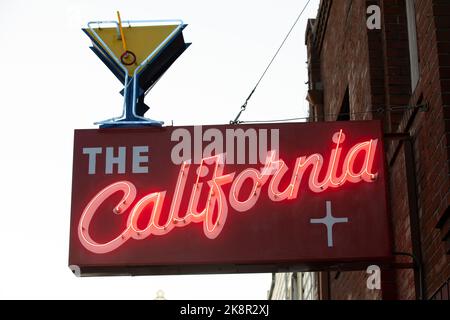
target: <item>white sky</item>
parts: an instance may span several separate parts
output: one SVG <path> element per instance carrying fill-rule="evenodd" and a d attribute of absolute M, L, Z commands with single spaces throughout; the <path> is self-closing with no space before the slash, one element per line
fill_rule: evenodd
<path fill-rule="evenodd" d="M 0 298 L 153 299 L 160 288 L 168 299 L 265 299 L 271 282 L 271 274 L 76 278 L 67 267 L 72 170 L 73 130 L 77 128 L 95 128 L 92 122 L 120 115 L 122 104 L 120 83 L 89 49 L 90 41 L 80 29 L 93 20 L 115 20 L 115 11 L 120 10 L 123 20 L 154 19 L 181 19 L 189 25 L 184 32 L 186 41 L 193 43 L 160 80 L 145 100 L 152 108 L 145 116 L 175 125 L 226 124 L 234 117 L 307 0 L 238 0 L 216 1 L 198 0 L 90 1 L 34 1 L 0 0 L 0 105 L 3 117 L 0 126 L 0 195 Z M 241 120 L 277 119 L 306 116 L 306 49 L 304 42 L 306 19 L 316 17 L 319 0 L 312 0 L 275 62 L 251 100 Z"/>

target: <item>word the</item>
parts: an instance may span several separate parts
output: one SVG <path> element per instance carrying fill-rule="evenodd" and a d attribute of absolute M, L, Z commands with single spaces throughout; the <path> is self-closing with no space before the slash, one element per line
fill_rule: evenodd
<path fill-rule="evenodd" d="M 118 147 L 116 152 L 114 147 L 106 147 L 105 164 L 105 174 L 114 174 L 114 166 L 117 166 L 117 174 L 124 174 L 126 170 L 126 163 L 127 147 L 122 147 Z M 149 163 L 148 156 L 149 146 L 134 146 L 132 149 L 132 173 L 148 173 L 148 166 L 143 164 Z M 97 155 L 103 155 L 103 148 L 99 147 L 87 147 L 83 149 L 83 154 L 88 155 L 88 174 L 92 175 L 96 173 L 97 161 Z"/>

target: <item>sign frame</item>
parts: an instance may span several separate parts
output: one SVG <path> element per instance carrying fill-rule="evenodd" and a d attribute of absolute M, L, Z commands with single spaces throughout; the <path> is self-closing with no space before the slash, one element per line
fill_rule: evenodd
<path fill-rule="evenodd" d="M 159 170 L 158 164 L 161 156 L 166 159 L 180 140 L 170 141 L 176 129 L 186 130 L 194 137 L 190 144 L 195 150 L 198 127 L 127 128 L 75 130 L 71 228 L 69 259 L 69 266 L 84 276 L 117 275 L 194 274 L 225 273 L 281 272 L 331 270 L 359 270 L 376 263 L 381 265 L 392 261 L 392 250 L 386 181 L 387 177 L 382 129 L 380 120 L 364 121 L 313 123 L 291 123 L 283 124 L 206 126 L 200 128 L 202 137 L 209 128 L 224 132 L 228 129 L 245 131 L 249 129 L 262 130 L 280 130 L 279 148 L 280 160 L 284 158 L 288 164 L 287 177 L 293 170 L 294 158 L 287 159 L 283 149 L 289 144 L 298 143 L 305 146 L 318 146 L 315 150 L 300 147 L 296 156 L 305 156 L 322 152 L 324 159 L 332 159 L 334 150 L 339 150 L 339 143 L 350 143 L 342 149 L 342 160 L 347 151 L 347 158 L 351 159 L 351 151 L 358 146 L 358 141 L 377 141 L 375 154 L 377 175 L 372 181 L 361 176 L 359 181 L 349 181 L 353 178 L 342 170 L 340 174 L 349 180 L 338 186 L 327 186 L 325 191 L 308 189 L 305 185 L 308 175 L 306 168 L 304 180 L 299 184 L 300 198 L 285 199 L 286 203 L 276 198 L 268 199 L 270 182 L 275 176 L 274 170 L 258 192 L 258 198 L 253 207 L 238 212 L 232 204 L 228 203 L 228 219 L 218 235 L 208 239 L 201 231 L 205 221 L 189 221 L 184 228 L 177 226 L 162 236 L 151 234 L 147 239 L 139 240 L 130 236 L 127 243 L 109 252 L 99 253 L 91 252 L 80 244 L 80 209 L 85 208 L 91 197 L 102 188 L 118 180 L 129 181 L 136 186 L 138 194 L 131 205 L 126 208 L 129 218 L 140 199 L 157 190 L 153 186 L 145 191 L 139 189 L 146 189 L 141 177 L 159 173 L 154 171 L 153 164 Z M 271 215 L 292 215 L 291 209 L 283 209 L 289 206 L 289 200 L 296 205 L 303 201 L 313 213 L 303 213 L 303 223 L 309 222 L 309 228 L 315 230 L 310 236 L 312 242 L 305 241 L 305 246 L 315 246 L 308 253 L 293 259 L 303 247 L 284 248 L 290 244 L 280 230 L 264 236 L 284 239 L 279 242 L 285 246 L 266 248 L 271 241 L 262 240 L 261 244 L 266 246 L 262 253 L 253 237 L 259 233 L 253 230 L 248 239 L 253 242 L 253 249 L 259 251 L 258 255 L 248 251 L 248 257 L 240 247 L 245 246 L 242 233 L 245 227 L 232 227 L 241 223 L 250 229 L 271 230 L 268 226 L 257 225 L 260 223 L 273 223 L 273 228 L 278 228 L 284 223 L 286 233 L 294 234 L 286 222 L 298 223 L 288 219 L 279 224 Z M 126 155 L 135 154 L 131 147 L 141 146 L 143 141 L 151 141 L 141 136 L 151 137 L 157 142 L 150 142 L 148 156 L 150 160 L 147 173 L 117 173 L 120 169 L 118 163 L 112 164 L 113 172 L 106 174 L 106 158 L 102 160 L 107 148 L 112 148 L 113 158 L 118 156 L 119 147 L 127 143 Z M 177 258 L 165 256 L 162 263 L 146 262 L 145 258 L 133 259 L 133 254 L 122 253 L 129 245 L 140 244 L 135 254 L 141 255 L 145 252 L 152 253 L 144 250 L 144 243 L 152 241 L 163 243 L 164 236 L 175 240 L 168 240 L 167 245 L 172 245 L 171 254 L 179 258 L 180 263 L 176 263 Z M 335 210 L 339 221 L 331 223 L 331 230 L 346 232 L 350 240 L 337 235 L 333 244 L 333 233 L 330 241 L 317 235 L 328 232 L 328 226 L 324 227 L 328 213 L 334 219 Z M 186 244 L 189 240 L 206 253 L 213 248 L 212 244 L 216 240 L 220 251 L 217 255 L 209 253 L 202 259 L 199 253 L 173 249 L 173 244 L 177 243 L 191 250 L 196 249 Z M 228 165 L 225 161 L 223 176 L 232 171 L 237 171 L 232 179 L 236 180 L 242 170 L 234 169 L 249 167 L 254 169 L 259 168 L 263 173 L 262 164 L 235 164 Z M 359 216 L 353 212 L 347 212 L 348 220 L 341 213 L 346 206 L 352 206 L 346 201 L 340 202 L 339 192 L 347 197 L 352 196 L 353 206 L 360 214 Z M 89 174 L 91 157 L 90 151 L 83 154 L 83 148 L 102 148 L 102 152 L 96 150 L 96 174 Z M 377 237 L 374 244 L 369 244 L 363 233 L 371 232 L 373 228 Z M 343 231 L 342 226 L 356 221 L 365 225 L 352 227 L 351 231 Z M 366 162 L 365 152 L 353 157 L 362 164 L 361 171 Z M 294 135 L 297 131 L 299 136 L 309 133 L 314 138 L 301 141 Z M 92 229 L 99 230 L 99 222 L 105 221 L 106 217 L 113 217 L 112 213 L 102 214 L 103 217 Z M 135 164 L 131 158 L 125 164 L 126 170 L 131 170 Z M 113 259 L 102 259 L 106 256 L 112 256 L 122 250 L 117 261 Z M 364 224 L 362 214 L 370 214 L 370 224 Z M 364 208 L 363 200 L 369 200 L 375 208 Z M 383 227 L 376 226 L 376 210 L 380 211 L 379 218 Z M 189 199 L 189 179 L 187 182 L 184 197 Z M 203 153 L 209 142 L 201 141 L 200 148 Z M 172 171 L 181 166 L 172 163 L 168 165 Z M 274 259 L 264 259 L 265 251 L 269 255 L 276 255 Z M 374 189 L 377 193 L 375 200 L 368 196 Z M 358 244 L 356 235 L 360 236 L 364 245 Z M 193 156 L 191 165 L 199 170 Z M 326 154 L 323 150 L 329 150 L 331 145 L 336 147 Z M 313 196 L 320 197 L 321 201 L 314 202 Z M 239 243 L 232 242 L 233 235 L 237 237 Z M 181 173 L 170 173 L 171 179 Z M 183 207 L 190 201 L 186 200 L 179 205 Z M 109 203 L 107 211 L 113 209 L 113 204 Z M 167 145 L 163 151 L 162 141 L 166 141 Z M 142 161 L 138 162 L 141 169 L 145 167 Z M 189 173 L 195 178 L 194 167 Z M 140 160 L 145 159 L 144 153 L 139 155 Z M 167 194 L 172 192 L 166 183 Z M 331 165 L 324 160 L 324 168 Z M 112 202 L 119 202 L 117 194 Z M 362 246 L 355 251 L 351 246 Z M 228 201 L 230 201 L 230 190 L 224 190 L 228 192 Z M 353 256 L 347 252 L 360 252 Z M 180 233 L 189 234 L 184 236 L 175 236 Z M 282 255 L 276 250 L 286 250 Z M 299 245 L 300 240 L 291 240 Z M 171 200 L 167 197 L 167 208 Z M 156 144 L 160 149 L 154 152 Z M 281 181 L 279 186 L 287 187 Z M 241 222 L 237 222 L 236 217 L 240 217 Z M 340 175 L 338 168 L 335 176 Z M 325 177 L 319 173 L 316 177 Z M 226 258 L 227 251 L 231 258 Z M 289 137 L 282 136 L 287 132 Z M 315 251 L 321 251 L 314 256 Z M 315 144 L 314 139 L 320 142 Z M 267 212 L 276 210 L 280 212 Z"/>

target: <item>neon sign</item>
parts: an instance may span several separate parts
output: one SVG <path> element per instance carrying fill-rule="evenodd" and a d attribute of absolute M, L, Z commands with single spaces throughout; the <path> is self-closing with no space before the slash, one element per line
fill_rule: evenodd
<path fill-rule="evenodd" d="M 203 158 L 197 169 L 195 182 L 189 191 L 185 184 L 192 166 L 189 161 L 184 161 L 180 166 L 168 217 L 163 224 L 160 218 L 165 201 L 167 190 L 149 193 L 137 201 L 135 205 L 131 206 L 136 200 L 137 190 L 132 182 L 123 180 L 110 184 L 97 193 L 84 208 L 78 224 L 78 237 L 82 245 L 91 252 L 98 254 L 108 253 L 117 249 L 132 239 L 143 240 L 153 236 L 166 235 L 175 228 L 182 228 L 194 223 L 203 223 L 203 233 L 209 239 L 216 239 L 225 227 L 230 207 L 239 213 L 251 210 L 262 196 L 263 188 L 267 184 L 267 197 L 274 202 L 298 199 L 300 186 L 303 179 L 307 179 L 309 189 L 315 193 L 321 193 L 331 188 L 338 189 L 349 183 L 355 184 L 360 182 L 373 183 L 377 178 L 378 173 L 373 170 L 375 156 L 379 139 L 370 139 L 354 144 L 344 157 L 342 150 L 347 136 L 342 129 L 332 135 L 332 148 L 324 177 L 320 178 L 322 172 L 325 168 L 324 156 L 318 152 L 307 156 L 303 155 L 296 158 L 295 165 L 290 169 L 283 160 L 277 158 L 276 151 L 269 151 L 263 169 L 248 168 L 238 172 L 226 172 L 225 153 Z M 123 196 L 110 214 L 124 215 L 129 210 L 126 224 L 121 233 L 107 242 L 99 243 L 90 235 L 93 231 L 90 225 L 100 206 L 112 196 L 119 193 Z M 138 225 L 138 221 L 143 212 L 150 209 L 150 218 L 144 228 Z M 190 196 L 187 208 L 183 211 L 179 205 L 186 191 Z M 199 180 L 207 174 L 208 166 L 214 166 L 212 177 L 205 183 Z M 284 189 L 280 187 L 282 178 L 291 171 L 290 182 Z M 207 193 L 207 200 L 202 209 L 198 209 L 202 191 Z M 245 182 L 251 182 L 250 192 L 246 195 L 241 191 Z M 229 195 L 223 188 L 229 185 Z M 363 164 L 356 165 L 357 159 Z M 309 171 L 309 176 L 304 175 Z"/>
<path fill-rule="evenodd" d="M 221 273 L 302 271 L 338 265 L 343 269 L 349 264 L 349 269 L 365 263 L 382 263 L 391 259 L 392 248 L 389 239 L 389 223 L 382 125 L 380 121 L 350 121 L 345 122 L 297 123 L 242 125 L 188 126 L 153 128 L 135 128 L 75 130 L 69 252 L 69 266 L 75 266 L 81 276 Z"/>

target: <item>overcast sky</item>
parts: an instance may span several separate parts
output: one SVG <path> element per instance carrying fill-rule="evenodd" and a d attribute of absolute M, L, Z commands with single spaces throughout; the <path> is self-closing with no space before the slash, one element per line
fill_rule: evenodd
<path fill-rule="evenodd" d="M 116 10 L 120 10 L 123 20 L 158 19 L 181 19 L 189 25 L 184 32 L 186 41 L 193 43 L 164 75 L 146 98 L 146 103 L 152 107 L 146 116 L 175 125 L 223 124 L 233 119 L 305 3 L 301 0 L 238 0 L 216 1 L 207 0 L 83 1 L 36 1 L 0 0 L 0 104 L 2 112 L 0 127 L 1 136 L 0 177 L 1 198 L 0 223 L 0 298 L 40 298 L 153 299 L 160 288 L 168 299 L 265 299 L 271 282 L 271 274 L 78 278 L 67 267 L 72 170 L 73 130 L 79 128 L 96 128 L 92 122 L 120 115 L 122 104 L 120 83 L 89 49 L 90 41 L 80 29 L 93 20 L 115 20 Z M 250 102 L 241 120 L 268 120 L 307 116 L 306 92 L 307 88 L 306 49 L 304 42 L 306 19 L 316 17 L 319 0 L 312 1 Z"/>

